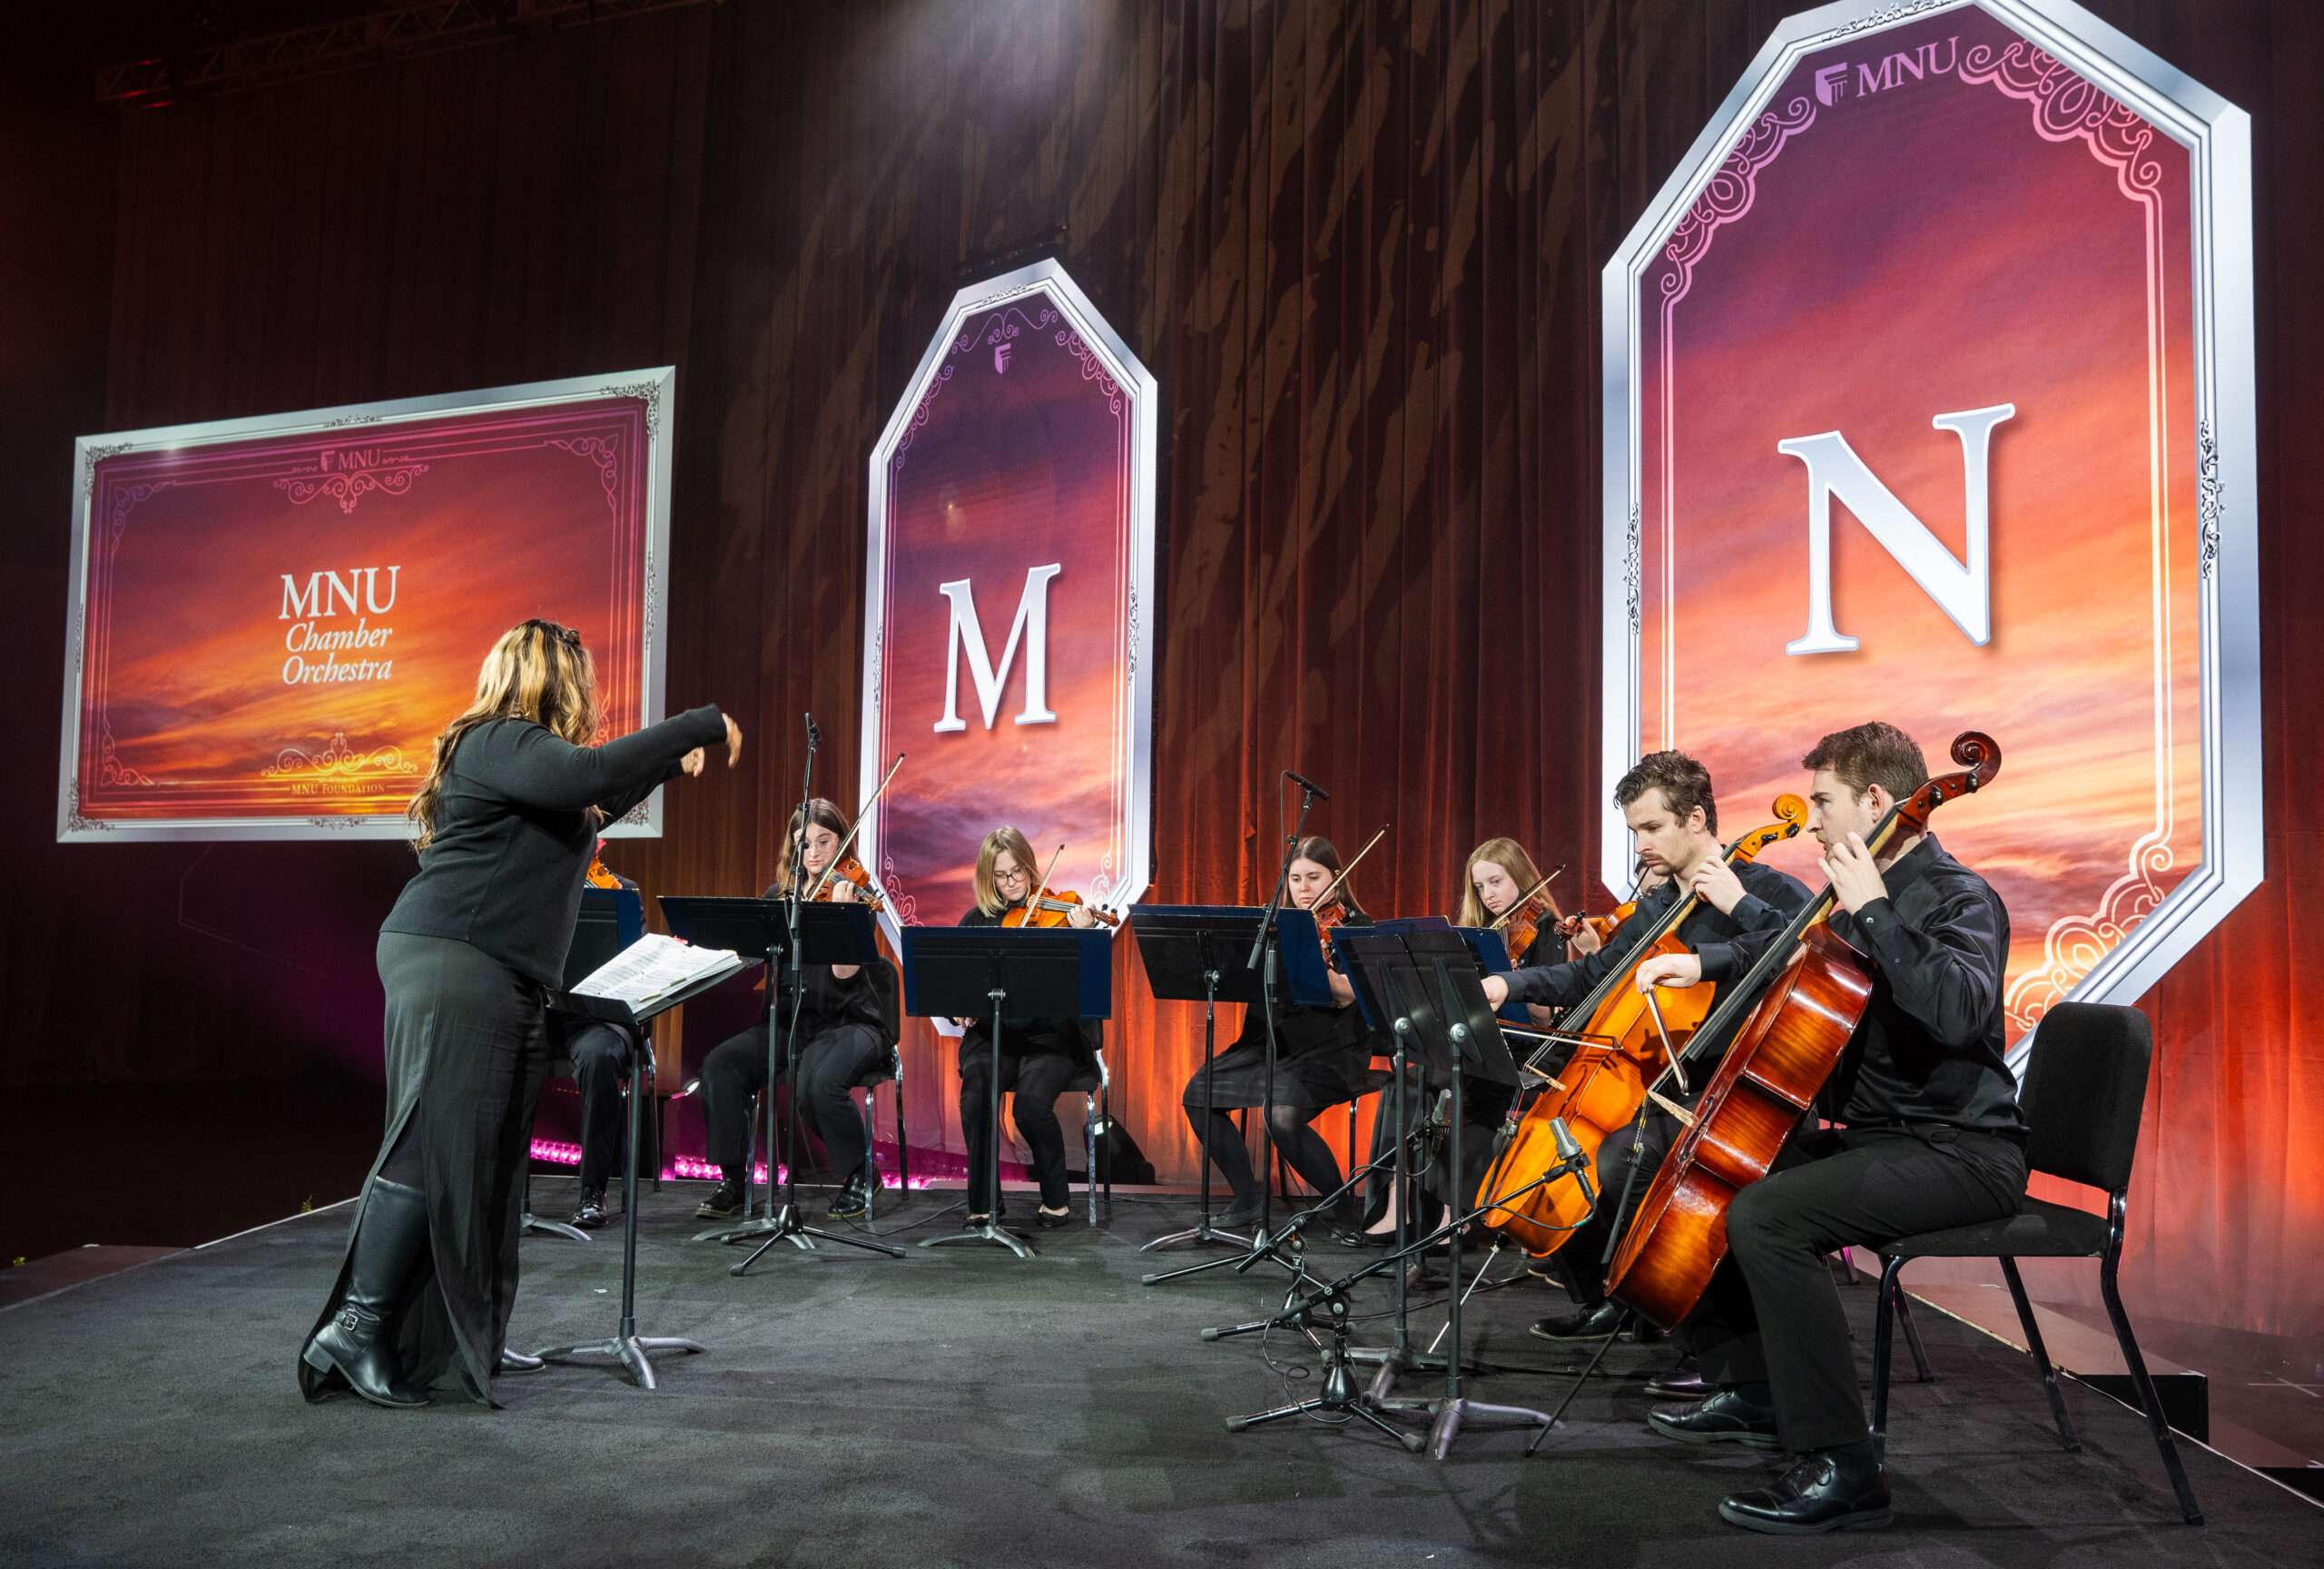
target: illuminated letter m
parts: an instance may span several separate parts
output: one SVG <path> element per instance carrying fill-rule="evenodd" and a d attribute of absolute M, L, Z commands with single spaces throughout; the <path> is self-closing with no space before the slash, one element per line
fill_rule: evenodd
<path fill-rule="evenodd" d="M 1984 646 L 1991 639 L 1988 525 L 1988 457 L 1992 428 L 2014 415 L 2014 403 L 1935 417 L 1933 426 L 1955 432 L 1964 449 L 1967 561 L 1959 561 L 1868 469 L 1838 431 L 1780 440 L 1777 450 L 1797 458 L 1807 466 L 1809 488 L 1809 625 L 1804 636 L 1786 645 L 1788 655 L 1856 650 L 1858 640 L 1840 633 L 1833 624 L 1830 501 L 1835 494 L 1974 645 Z"/>
<path fill-rule="evenodd" d="M 960 663 L 965 654 L 986 728 L 990 731 L 1021 639 L 1028 644 L 1024 708 L 1014 720 L 1019 725 L 1055 723 L 1058 716 L 1046 706 L 1047 602 L 1049 582 L 1061 571 L 1061 563 L 1029 568 L 1017 611 L 998 668 L 990 661 L 968 578 L 939 585 L 950 608 L 944 716 L 932 726 L 938 733 L 963 731 L 968 727 L 958 714 L 957 691 Z"/>

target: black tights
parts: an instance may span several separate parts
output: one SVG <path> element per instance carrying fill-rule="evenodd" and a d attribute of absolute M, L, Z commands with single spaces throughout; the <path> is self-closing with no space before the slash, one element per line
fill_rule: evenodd
<path fill-rule="evenodd" d="M 1319 1194 L 1329 1194 L 1340 1188 L 1343 1179 L 1337 1160 L 1329 1146 L 1309 1124 L 1321 1110 L 1276 1106 L 1269 1112 L 1269 1137 L 1295 1173 Z M 1261 1196 L 1241 1131 L 1226 1111 L 1211 1110 L 1206 1129 L 1202 1110 L 1188 1106 L 1186 1112 L 1197 1140 L 1228 1181 L 1236 1209 L 1256 1209 Z M 1350 1199 L 1344 1196 L 1337 1208 L 1344 1222 L 1354 1213 Z"/>

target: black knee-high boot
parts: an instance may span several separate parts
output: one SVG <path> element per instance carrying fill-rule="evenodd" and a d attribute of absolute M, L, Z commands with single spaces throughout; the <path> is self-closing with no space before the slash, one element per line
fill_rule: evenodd
<path fill-rule="evenodd" d="M 419 1189 L 375 1177 L 351 1253 L 347 1288 L 338 1314 L 313 1337 L 303 1353 L 306 1363 L 320 1374 L 336 1370 L 357 1394 L 377 1405 L 410 1407 L 428 1404 L 428 1395 L 404 1385 L 395 1354 L 396 1316 L 405 1284 L 426 1247 L 428 1232 L 425 1197 Z"/>

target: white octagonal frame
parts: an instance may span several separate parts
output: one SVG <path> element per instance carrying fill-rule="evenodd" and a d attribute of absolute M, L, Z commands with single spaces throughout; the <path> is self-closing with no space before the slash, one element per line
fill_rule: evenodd
<path fill-rule="evenodd" d="M 1602 800 L 1640 756 L 1642 602 L 1640 288 L 1653 260 L 1804 54 L 1952 9 L 1982 9 L 2148 120 L 2190 153 L 2199 525 L 2206 549 L 2200 575 L 2202 862 L 2080 979 L 2071 994 L 2080 1001 L 2133 1002 L 2256 887 L 2264 874 L 2250 115 L 2070 0 L 1842 0 L 1782 21 L 1603 271 Z M 1627 887 L 1633 857 L 1621 814 L 1603 806 L 1600 873 L 1610 887 Z"/>

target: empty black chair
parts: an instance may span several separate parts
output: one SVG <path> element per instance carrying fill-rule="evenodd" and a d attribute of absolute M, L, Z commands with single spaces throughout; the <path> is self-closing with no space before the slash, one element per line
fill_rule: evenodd
<path fill-rule="evenodd" d="M 1900 1307 L 1899 1273 L 1906 1259 L 1929 1257 L 1993 1257 L 1999 1260 L 2067 1450 L 2081 1449 L 2014 1259 L 2022 1258 L 2098 1258 L 2102 1294 L 2129 1373 L 2187 1523 L 2202 1521 L 2158 1396 L 2121 1300 L 2116 1278 L 2124 1236 L 2127 1190 L 2142 1116 L 2152 1047 L 2150 1021 L 2135 1008 L 2062 1002 L 2047 1011 L 2036 1032 L 2020 1100 L 2030 1129 L 2026 1151 L 2029 1169 L 2108 1191 L 2108 1215 L 2102 1217 L 2028 1196 L 2022 1213 L 2004 1219 L 1896 1239 L 1873 1248 L 1885 1259 L 1876 1330 L 1874 1437 L 1885 1449 L 1893 1324 Z"/>

